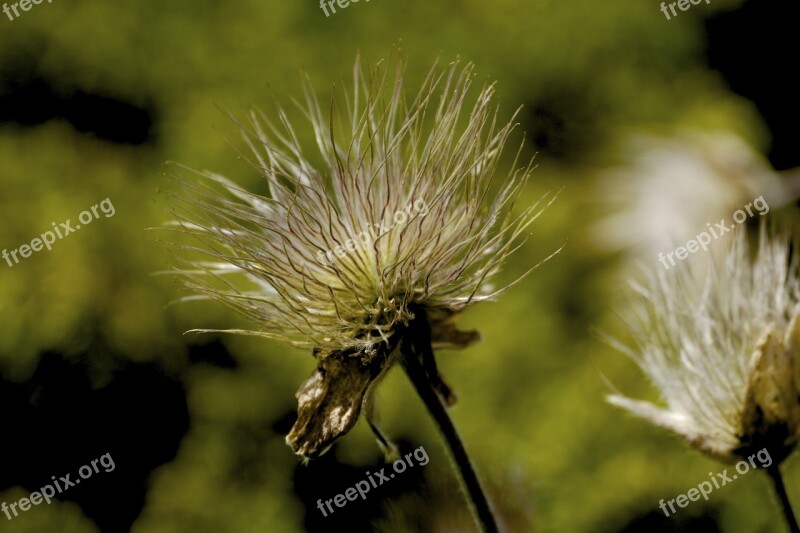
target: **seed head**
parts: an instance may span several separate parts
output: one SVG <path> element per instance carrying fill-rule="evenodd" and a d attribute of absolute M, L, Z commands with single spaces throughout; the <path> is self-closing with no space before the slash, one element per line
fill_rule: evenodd
<path fill-rule="evenodd" d="M 278 108 L 276 121 L 255 110 L 242 127 L 244 139 L 252 151 L 254 166 L 267 182 L 266 194 L 247 192 L 226 178 L 210 172 L 200 172 L 207 184 L 187 185 L 182 197 L 189 207 L 177 213 L 177 227 L 199 239 L 200 246 L 190 248 L 207 256 L 203 260 L 186 262 L 176 271 L 188 286 L 202 297 L 217 299 L 252 319 L 254 329 L 234 331 L 276 339 L 313 351 L 319 362 L 318 371 L 299 389 L 300 417 L 288 440 L 303 456 L 319 453 L 352 426 L 375 383 L 385 372 L 406 325 L 423 311 L 431 330 L 431 341 L 438 346 L 463 347 L 478 339 L 477 332 L 458 332 L 450 320 L 473 303 L 490 300 L 507 288 L 495 288 L 490 283 L 542 209 L 538 202 L 512 216 L 511 209 L 533 168 L 531 163 L 511 171 L 501 183 L 495 183 L 500 155 L 515 124 L 498 125 L 492 85 L 484 86 L 473 105 L 466 103 L 474 75 L 472 66 L 433 67 L 416 93 L 408 97 L 404 87 L 404 66 L 399 59 L 364 73 L 356 61 L 352 91 L 332 100 L 330 114 L 325 114 L 308 83 L 301 108 L 316 141 L 316 155 L 308 157 L 284 110 Z"/>
<path fill-rule="evenodd" d="M 691 445 L 721 460 L 734 461 L 766 447 L 778 464 L 789 455 L 800 436 L 800 285 L 797 259 L 791 256 L 786 238 L 771 237 L 762 229 L 756 257 L 752 259 L 743 227 L 729 245 L 723 261 L 717 261 L 709 270 L 704 282 L 698 282 L 688 265 L 666 271 L 658 269 L 644 286 L 635 286 L 643 304 L 631 324 L 636 346 L 623 349 L 636 360 L 661 393 L 666 408 L 616 395 L 608 397 L 610 402 L 686 438 Z"/>

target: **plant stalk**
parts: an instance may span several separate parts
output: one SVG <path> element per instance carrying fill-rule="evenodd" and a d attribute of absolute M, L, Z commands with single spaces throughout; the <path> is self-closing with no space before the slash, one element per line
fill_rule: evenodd
<path fill-rule="evenodd" d="M 499 532 L 496 520 L 488 500 L 472 463 L 442 399 L 436 390 L 420 359 L 413 354 L 404 354 L 403 365 L 411 382 L 445 438 L 462 480 L 472 502 L 472 508 L 477 522 L 485 533 L 495 533 Z"/>
<path fill-rule="evenodd" d="M 773 482 L 774 489 L 777 494 L 781 504 L 787 524 L 791 533 L 800 533 L 800 527 L 799 527 L 786 491 L 782 475 L 779 466 L 776 464 L 766 469 L 767 473 Z"/>

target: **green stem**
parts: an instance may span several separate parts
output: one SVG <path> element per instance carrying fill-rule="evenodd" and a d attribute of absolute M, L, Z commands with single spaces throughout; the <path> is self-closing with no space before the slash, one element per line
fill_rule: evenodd
<path fill-rule="evenodd" d="M 779 498 L 787 524 L 791 533 L 800 533 L 800 527 L 798 527 L 798 523 L 793 511 L 784 485 L 783 478 L 778 465 L 776 464 L 766 469 L 769 476 L 773 482 L 774 488 Z"/>
<path fill-rule="evenodd" d="M 406 354 L 403 359 L 403 365 L 413 385 L 445 438 L 463 482 L 471 499 L 476 519 L 484 532 L 489 533 L 495 533 L 499 531 L 496 520 L 476 472 L 459 435 L 449 415 L 442 399 L 436 391 L 419 358 L 412 354 Z"/>

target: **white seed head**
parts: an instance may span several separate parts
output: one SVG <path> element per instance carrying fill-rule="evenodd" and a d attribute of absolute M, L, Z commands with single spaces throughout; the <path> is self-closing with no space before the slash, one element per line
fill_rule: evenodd
<path fill-rule="evenodd" d="M 660 392 L 667 408 L 617 395 L 610 396 L 609 401 L 684 437 L 694 446 L 720 459 L 729 461 L 767 447 L 779 463 L 791 452 L 800 434 L 800 294 L 797 260 L 790 256 L 788 239 L 771 237 L 762 229 L 756 257 L 751 259 L 745 231 L 742 227 L 731 241 L 724 258 L 710 267 L 702 282 L 686 263 L 669 270 L 657 269 L 644 285 L 635 285 L 642 302 L 631 323 L 635 346 L 622 348 L 635 359 Z"/>

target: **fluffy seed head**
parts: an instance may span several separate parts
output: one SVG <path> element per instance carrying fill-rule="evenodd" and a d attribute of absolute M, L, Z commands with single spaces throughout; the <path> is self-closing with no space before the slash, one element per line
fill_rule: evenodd
<path fill-rule="evenodd" d="M 791 452 L 800 436 L 800 287 L 797 258 L 791 258 L 786 238 L 770 238 L 763 229 L 756 255 L 752 261 L 744 229 L 740 229 L 730 245 L 724 260 L 714 265 L 702 284 L 686 264 L 670 270 L 657 269 L 645 285 L 636 285 L 642 304 L 631 325 L 635 341 L 634 348 L 620 347 L 636 360 L 661 393 L 667 409 L 618 395 L 608 398 L 612 403 L 684 437 L 695 447 L 726 462 L 745 457 L 766 446 L 778 464 Z"/>
<path fill-rule="evenodd" d="M 176 271 L 199 296 L 217 299 L 245 314 L 258 326 L 251 331 L 238 331 L 287 341 L 299 347 L 314 348 L 320 356 L 340 349 L 367 355 L 375 353 L 375 345 L 392 337 L 397 325 L 407 322 L 415 305 L 424 306 L 434 328 L 433 337 L 442 344 L 464 344 L 474 338 L 459 336 L 445 321 L 472 303 L 487 300 L 502 291 L 489 283 L 541 209 L 537 202 L 512 217 L 510 209 L 533 168 L 530 163 L 497 180 L 499 158 L 514 124 L 499 124 L 491 84 L 482 88 L 473 104 L 468 97 L 474 75 L 472 66 L 433 67 L 416 93 L 406 94 L 402 61 L 396 60 L 365 73 L 356 62 L 351 90 L 333 97 L 330 112 L 325 112 L 308 84 L 303 103 L 298 103 L 315 137 L 315 154 L 309 156 L 284 111 L 279 108 L 274 119 L 254 110 L 242 128 L 244 140 L 252 150 L 253 164 L 269 186 L 265 195 L 243 190 L 233 182 L 212 172 L 201 172 L 205 183 L 190 185 L 178 196 L 186 202 L 186 208 L 176 212 L 178 229 L 197 237 L 201 245 L 187 248 L 206 255 L 205 259 L 186 262 Z"/>

